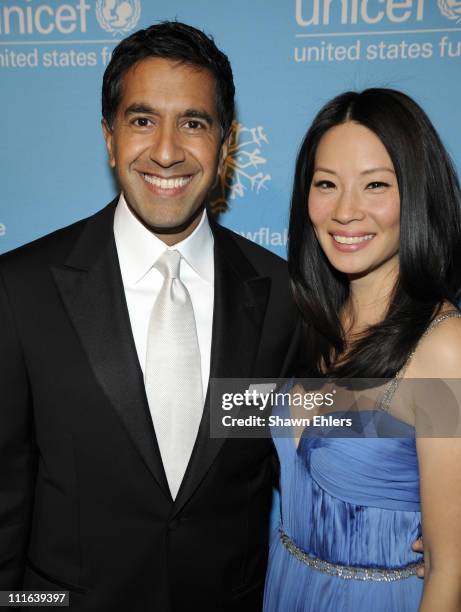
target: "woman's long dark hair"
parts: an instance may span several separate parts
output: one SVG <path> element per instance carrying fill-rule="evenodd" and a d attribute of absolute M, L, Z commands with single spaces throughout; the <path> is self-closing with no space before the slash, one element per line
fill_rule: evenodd
<path fill-rule="evenodd" d="M 454 167 L 437 133 L 424 111 L 409 96 L 391 89 L 367 89 L 361 93 L 347 92 L 328 102 L 318 114 L 303 140 L 297 160 L 290 216 L 288 258 L 293 293 L 304 321 L 306 343 L 303 358 L 303 373 L 311 376 L 370 377 L 392 377 L 400 369 L 442 303 L 448 301 L 455 305 L 461 296 L 461 191 Z M 345 341 L 340 314 L 349 296 L 349 282 L 347 276 L 332 267 L 320 247 L 307 212 L 308 197 L 314 170 L 315 156 L 320 140 L 330 128 L 348 121 L 357 122 L 372 131 L 383 143 L 393 163 L 397 178 L 401 205 L 399 261 L 399 275 L 384 320 L 370 328 L 365 335 L 356 341 L 346 360 L 335 361 L 345 350 Z"/>

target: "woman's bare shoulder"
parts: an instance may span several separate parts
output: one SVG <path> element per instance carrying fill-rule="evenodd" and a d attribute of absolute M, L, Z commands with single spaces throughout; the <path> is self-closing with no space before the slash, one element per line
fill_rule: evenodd
<path fill-rule="evenodd" d="M 414 356 L 407 371 L 407 376 L 415 378 L 461 378 L 461 316 L 442 319 L 419 343 Z M 454 310 L 445 306 L 439 316 Z"/>

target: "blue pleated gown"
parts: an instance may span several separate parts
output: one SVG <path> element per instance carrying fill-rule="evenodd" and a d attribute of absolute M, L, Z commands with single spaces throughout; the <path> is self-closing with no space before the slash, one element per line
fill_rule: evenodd
<path fill-rule="evenodd" d="M 359 416 L 368 421 L 369 438 L 321 437 L 305 430 L 297 449 L 293 438 L 279 437 L 273 432 L 281 467 L 280 485 L 281 523 L 272 536 L 263 612 L 417 612 L 422 595 L 423 581 L 415 576 L 393 581 L 346 579 L 312 568 L 294 556 L 281 541 L 280 528 L 300 550 L 310 556 L 335 564 L 364 567 L 398 569 L 421 560 L 421 555 L 411 550 L 411 544 L 421 535 L 419 481 L 414 429 L 383 411 L 369 411 Z M 398 437 L 378 438 L 375 431 L 384 422 L 389 431 L 389 423 L 398 430 Z"/>

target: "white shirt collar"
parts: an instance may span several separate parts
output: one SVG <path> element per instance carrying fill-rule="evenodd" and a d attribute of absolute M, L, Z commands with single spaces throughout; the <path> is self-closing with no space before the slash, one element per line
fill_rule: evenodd
<path fill-rule="evenodd" d="M 167 245 L 145 227 L 133 214 L 130 210 L 122 193 L 116 208 L 114 219 L 114 232 L 118 255 L 123 278 L 129 284 L 135 284 L 141 280 L 167 248 L 178 250 L 186 261 L 200 277 L 212 285 L 214 280 L 213 237 L 209 224 L 206 211 L 203 211 L 201 219 L 198 225 L 188 237 L 171 247 L 167 247 Z"/>

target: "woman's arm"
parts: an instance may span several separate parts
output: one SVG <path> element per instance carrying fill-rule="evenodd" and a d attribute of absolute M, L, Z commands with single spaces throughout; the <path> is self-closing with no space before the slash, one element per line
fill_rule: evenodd
<path fill-rule="evenodd" d="M 421 500 L 425 563 L 425 582 L 420 612 L 459 612 L 461 608 L 461 438 L 455 427 L 452 435 L 441 437 L 417 437 L 417 449 L 420 473 Z M 441 402 L 436 402 L 432 393 L 431 406 L 422 406 L 424 412 L 431 412 L 435 427 L 444 426 L 436 419 L 446 419 L 446 405 L 441 405 L 450 398 L 449 412 L 455 423 L 461 420 L 459 381 L 461 377 L 461 319 L 451 319 L 441 325 L 422 341 L 407 374 L 413 378 L 436 378 L 444 381 L 434 381 L 434 386 L 448 390 Z M 420 408 L 416 402 L 416 412 Z"/>
<path fill-rule="evenodd" d="M 420 471 L 422 515 L 422 528 L 424 536 L 425 580 L 422 602 L 420 608 L 421 612 L 459 612 L 461 608 L 461 438 L 419 438 L 417 443 Z"/>

